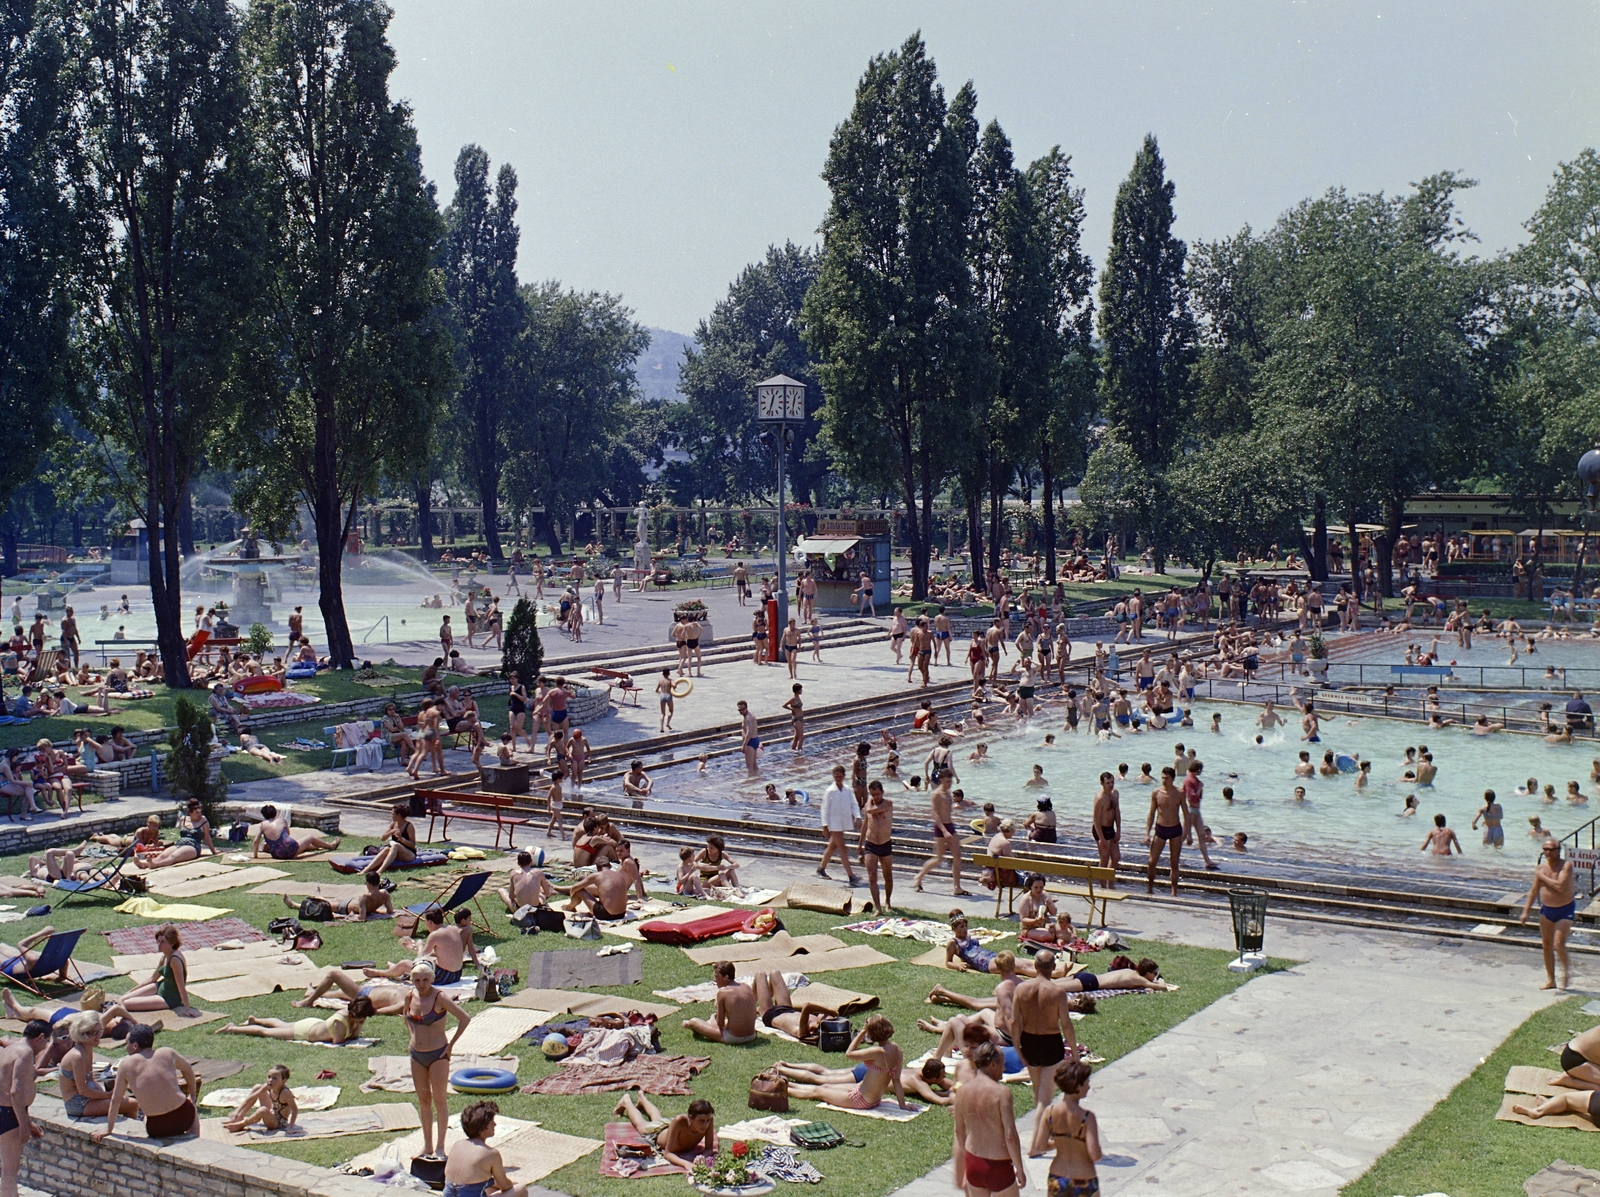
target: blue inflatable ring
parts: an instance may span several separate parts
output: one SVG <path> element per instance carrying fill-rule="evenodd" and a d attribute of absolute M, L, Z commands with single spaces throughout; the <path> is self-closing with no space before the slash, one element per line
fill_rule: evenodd
<path fill-rule="evenodd" d="M 469 1094 L 506 1094 L 517 1088 L 516 1074 L 505 1070 L 478 1068 L 466 1068 L 457 1071 L 450 1076 L 450 1085 L 459 1092 Z"/>

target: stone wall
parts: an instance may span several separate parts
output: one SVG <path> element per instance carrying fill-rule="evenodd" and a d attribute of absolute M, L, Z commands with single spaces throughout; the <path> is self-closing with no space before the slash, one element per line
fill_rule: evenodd
<path fill-rule="evenodd" d="M 80 843 L 87 835 L 108 833 L 127 834 L 144 825 L 152 813 L 167 827 L 175 826 L 178 810 L 177 803 L 164 804 L 158 800 L 144 799 L 128 807 L 116 800 L 98 804 L 86 799 L 84 815 L 62 821 L 47 816 L 30 824 L 0 822 L 0 855 L 42 851 L 47 848 Z M 340 835 L 340 813 L 337 809 L 291 804 L 291 825 L 331 835 Z M 248 850 L 248 843 L 231 844 L 226 840 L 227 824 L 237 819 L 259 819 L 259 806 L 231 802 L 224 805 L 226 816 L 212 831 L 218 847 L 222 852 Z"/>
<path fill-rule="evenodd" d="M 45 1134 L 25 1149 L 22 1162 L 22 1183 L 58 1197 L 281 1197 L 371 1197 L 383 1191 L 369 1181 L 289 1159 L 195 1138 L 162 1141 L 143 1138 L 141 1125 L 120 1120 L 117 1134 L 97 1145 L 90 1135 L 104 1120 L 67 1120 L 60 1100 L 40 1094 L 30 1112 Z"/>

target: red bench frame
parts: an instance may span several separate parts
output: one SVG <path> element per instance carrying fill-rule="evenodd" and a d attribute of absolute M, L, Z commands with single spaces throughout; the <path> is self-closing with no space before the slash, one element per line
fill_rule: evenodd
<path fill-rule="evenodd" d="M 530 823 L 528 818 L 507 818 L 504 812 L 516 809 L 514 796 L 481 792 L 463 792 L 419 788 L 414 791 L 426 804 L 430 814 L 427 842 L 433 842 L 436 821 L 442 820 L 442 833 L 448 840 L 448 826 L 451 819 L 496 825 L 495 847 L 499 849 L 502 830 L 506 833 L 508 846 L 514 848 L 515 828 Z M 465 804 L 492 809 L 493 814 L 444 809 L 445 802 Z"/>

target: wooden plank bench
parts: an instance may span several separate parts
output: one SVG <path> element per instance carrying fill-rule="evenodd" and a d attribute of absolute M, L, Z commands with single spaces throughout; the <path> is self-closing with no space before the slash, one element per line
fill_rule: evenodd
<path fill-rule="evenodd" d="M 432 842 L 435 822 L 442 820 L 441 832 L 447 840 L 450 820 L 493 824 L 496 828 L 495 848 L 499 848 L 501 831 L 506 832 L 508 847 L 514 847 L 515 828 L 528 824 L 529 819 L 509 816 L 508 812 L 515 810 L 515 800 L 512 796 L 485 792 L 461 792 L 417 788 L 415 794 L 425 802 L 430 812 L 428 842 Z M 465 805 L 481 808 L 478 812 L 446 808 L 445 802 L 457 807 Z"/>
<path fill-rule="evenodd" d="M 1003 896 L 1007 901 L 1007 913 L 1012 913 L 1017 894 L 1026 890 L 1025 879 L 1028 874 L 1035 873 L 1081 884 L 1046 883 L 1048 893 L 1084 898 L 1089 906 L 1086 928 L 1092 928 L 1098 914 L 1100 927 L 1106 926 L 1108 902 L 1125 900 L 1126 893 L 1107 888 L 1115 879 L 1114 869 L 1096 865 L 1084 865 L 1071 862 L 1018 857 L 996 857 L 986 854 L 977 854 L 972 859 L 976 867 L 994 869 L 997 878 L 995 918 L 1001 917 L 1001 903 Z M 1016 884 L 999 884 L 1003 869 L 1016 873 Z"/>

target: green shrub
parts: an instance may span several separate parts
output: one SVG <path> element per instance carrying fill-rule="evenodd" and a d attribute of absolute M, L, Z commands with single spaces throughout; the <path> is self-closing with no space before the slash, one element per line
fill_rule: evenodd
<path fill-rule="evenodd" d="M 529 599 L 521 598 L 515 605 L 505 626 L 502 677 L 515 670 L 524 684 L 530 685 L 539 677 L 542 670 L 543 651 L 536 620 L 537 609 Z"/>
<path fill-rule="evenodd" d="M 198 798 L 207 819 L 216 827 L 222 817 L 221 806 L 226 796 L 227 779 L 220 775 L 213 781 L 209 775 L 211 748 L 214 738 L 209 710 L 180 695 L 174 709 L 175 725 L 168 738 L 171 749 L 164 761 L 165 773 L 179 799 Z"/>
<path fill-rule="evenodd" d="M 271 653 L 274 643 L 274 636 L 272 630 L 265 624 L 257 622 L 250 626 L 245 647 L 250 654 L 259 658 Z"/>

